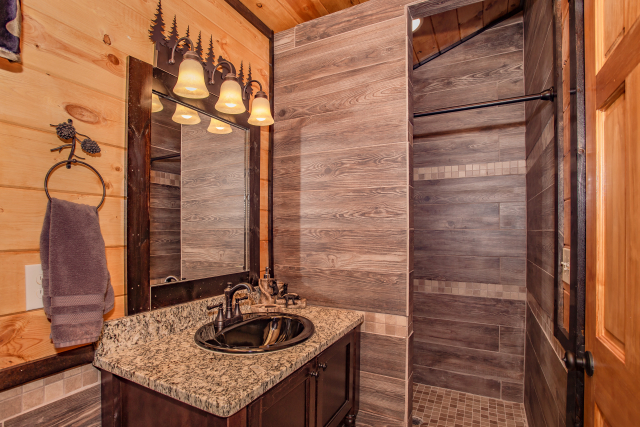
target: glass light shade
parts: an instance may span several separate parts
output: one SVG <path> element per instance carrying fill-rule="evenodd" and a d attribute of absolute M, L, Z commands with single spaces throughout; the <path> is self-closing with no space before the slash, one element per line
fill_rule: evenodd
<path fill-rule="evenodd" d="M 187 125 L 192 125 L 200 123 L 201 120 L 197 112 L 181 104 L 176 104 L 176 109 L 174 115 L 172 116 L 172 120 L 177 123 Z"/>
<path fill-rule="evenodd" d="M 412 32 L 414 32 L 421 26 L 422 22 L 422 18 L 412 19 Z"/>
<path fill-rule="evenodd" d="M 158 112 L 163 110 L 164 107 L 159 98 L 158 95 L 154 94 L 152 94 L 152 113 Z"/>
<path fill-rule="evenodd" d="M 232 129 L 230 125 L 214 118 L 211 118 L 210 124 L 207 130 L 209 132 L 215 134 L 228 134 L 232 132 Z"/>
<path fill-rule="evenodd" d="M 274 123 L 273 118 L 271 114 L 269 101 L 268 98 L 256 95 L 253 101 L 252 106 L 251 114 L 248 120 L 249 124 L 257 126 L 268 126 Z"/>
<path fill-rule="evenodd" d="M 221 86 L 219 99 L 215 106 L 215 109 L 221 112 L 229 114 L 240 114 L 246 111 L 242 98 L 242 91 L 238 82 L 234 79 L 225 79 Z"/>
<path fill-rule="evenodd" d="M 173 91 L 176 95 L 187 98 L 199 99 L 208 97 L 209 93 L 205 83 L 203 68 L 200 62 L 185 55 L 185 57 L 180 65 L 178 79 Z"/>

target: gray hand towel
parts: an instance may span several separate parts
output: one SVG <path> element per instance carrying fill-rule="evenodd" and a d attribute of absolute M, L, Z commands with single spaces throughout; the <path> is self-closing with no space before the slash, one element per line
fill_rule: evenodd
<path fill-rule="evenodd" d="M 41 260 L 43 272 L 43 302 L 46 315 L 51 321 L 51 337 L 56 348 L 91 343 L 98 340 L 102 329 L 103 315 L 114 307 L 114 294 L 106 262 L 105 245 L 100 229 L 98 213 L 96 207 L 69 202 L 53 198 L 48 203 L 40 241 Z"/>

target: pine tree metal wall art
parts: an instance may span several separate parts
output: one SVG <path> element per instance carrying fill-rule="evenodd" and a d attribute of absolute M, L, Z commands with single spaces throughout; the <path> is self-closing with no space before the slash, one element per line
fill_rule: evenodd
<path fill-rule="evenodd" d="M 218 94 L 222 83 L 226 74 L 235 73 L 236 68 L 231 62 L 221 56 L 216 59 L 213 42 L 213 37 L 210 35 L 206 51 L 202 41 L 202 31 L 199 32 L 195 43 L 184 42 L 184 37 L 189 38 L 190 28 L 186 27 L 185 35 L 181 38 L 178 28 L 177 18 L 174 16 L 167 35 L 165 35 L 166 24 L 163 15 L 161 0 L 159 2 L 149 32 L 150 40 L 155 43 L 156 53 L 156 67 L 175 76 L 179 75 L 179 67 L 186 55 L 192 59 L 197 58 L 204 70 L 206 85 L 210 93 Z M 249 63 L 249 78 L 245 81 L 242 61 L 240 71 L 235 78 L 242 89 L 245 87 L 245 82 L 251 80 Z M 253 90 L 248 87 L 247 92 L 252 95 Z M 249 104 L 248 100 L 243 102 L 248 109 Z M 195 54 L 187 53 L 189 50 Z"/>

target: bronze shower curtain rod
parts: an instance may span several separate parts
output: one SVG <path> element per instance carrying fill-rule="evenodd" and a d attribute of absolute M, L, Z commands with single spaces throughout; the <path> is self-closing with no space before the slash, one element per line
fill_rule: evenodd
<path fill-rule="evenodd" d="M 479 103 L 469 104 L 454 107 L 446 108 L 423 112 L 414 113 L 414 118 L 430 116 L 448 113 L 463 111 L 482 108 L 516 103 L 537 100 L 542 100 L 553 101 L 555 97 L 554 89 L 553 87 L 538 94 L 509 98 L 498 100 Z M 572 91 L 573 94 L 576 91 Z"/>

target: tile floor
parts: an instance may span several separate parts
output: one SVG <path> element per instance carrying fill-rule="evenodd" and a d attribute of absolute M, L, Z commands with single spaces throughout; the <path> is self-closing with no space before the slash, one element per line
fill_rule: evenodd
<path fill-rule="evenodd" d="M 419 425 L 425 427 L 527 427 L 526 417 L 523 404 L 509 402 L 500 400 L 441 388 L 414 383 L 413 388 L 413 408 L 412 415 L 414 419 L 414 425 Z M 422 424 L 417 424 L 416 418 L 422 419 Z"/>

